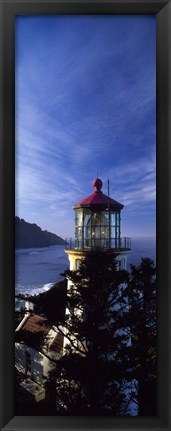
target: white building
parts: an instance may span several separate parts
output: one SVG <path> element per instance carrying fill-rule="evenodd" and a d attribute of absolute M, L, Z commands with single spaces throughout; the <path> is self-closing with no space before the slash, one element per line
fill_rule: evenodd
<path fill-rule="evenodd" d="M 53 327 L 48 323 L 45 316 L 26 313 L 23 319 L 16 329 L 15 356 L 15 362 L 17 371 L 23 376 L 23 381 L 20 383 L 21 387 L 27 389 L 32 394 L 36 401 L 42 400 L 43 395 L 37 396 L 38 391 L 45 396 L 44 385 L 49 374 L 49 373 L 53 368 L 55 364 L 52 360 L 58 360 L 63 352 L 63 336 Z"/>

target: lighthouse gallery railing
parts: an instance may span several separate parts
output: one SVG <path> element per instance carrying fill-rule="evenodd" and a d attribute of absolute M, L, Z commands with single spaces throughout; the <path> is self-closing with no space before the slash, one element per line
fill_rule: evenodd
<path fill-rule="evenodd" d="M 100 238 L 96 238 L 86 239 L 76 240 L 72 238 L 66 238 L 65 240 L 66 242 L 65 249 L 78 250 L 82 250 L 103 249 L 112 249 L 118 251 L 130 251 L 131 249 L 131 238 L 123 237 L 125 238 L 114 238 L 110 239 L 110 242 L 108 239 Z"/>

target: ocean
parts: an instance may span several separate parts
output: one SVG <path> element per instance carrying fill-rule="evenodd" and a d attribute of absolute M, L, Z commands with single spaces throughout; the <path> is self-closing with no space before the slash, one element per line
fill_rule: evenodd
<path fill-rule="evenodd" d="M 16 295 L 20 293 L 25 294 L 34 295 L 47 290 L 55 283 L 59 281 L 63 278 L 61 274 L 67 269 L 69 268 L 69 264 L 68 257 L 64 250 L 64 246 L 50 246 L 52 247 L 24 249 L 17 249 L 15 255 L 15 283 L 16 289 L 15 293 Z M 132 247 L 131 252 L 128 253 L 127 269 L 129 270 L 130 264 L 137 265 L 140 263 L 141 257 L 149 257 L 156 263 L 156 243 L 155 238 L 149 237 L 144 237 L 142 238 L 132 238 Z"/>

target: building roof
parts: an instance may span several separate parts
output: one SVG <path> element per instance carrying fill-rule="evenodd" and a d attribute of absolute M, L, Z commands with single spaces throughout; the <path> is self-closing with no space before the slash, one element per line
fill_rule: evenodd
<path fill-rule="evenodd" d="M 54 339 L 50 346 L 50 350 L 55 351 L 53 352 L 61 353 L 63 349 L 63 344 L 64 338 L 62 334 L 58 333 L 56 337 Z"/>
<path fill-rule="evenodd" d="M 50 323 L 49 325 L 45 316 L 37 315 L 29 315 L 27 319 L 23 324 L 20 330 L 21 331 L 27 331 L 36 334 L 40 333 L 46 337 L 51 328 Z"/>
<path fill-rule="evenodd" d="M 85 207 L 98 206 L 102 209 L 106 209 L 106 208 L 110 207 L 110 209 L 122 209 L 124 206 L 120 203 L 106 195 L 101 191 L 102 185 L 102 181 L 98 178 L 97 178 L 93 181 L 94 191 L 94 192 L 80 201 L 73 205 L 73 208 L 81 207 Z"/>
<path fill-rule="evenodd" d="M 16 341 L 19 342 L 23 341 L 27 345 L 34 348 L 34 349 L 39 350 L 43 345 L 44 347 L 49 340 L 48 346 L 48 350 L 54 351 L 58 353 L 62 353 L 63 341 L 63 335 L 58 333 L 49 335 L 51 329 L 53 329 L 52 324 L 51 326 L 46 317 L 42 315 L 28 315 L 28 317 L 23 319 L 23 325 L 21 321 L 20 326 L 16 331 Z"/>

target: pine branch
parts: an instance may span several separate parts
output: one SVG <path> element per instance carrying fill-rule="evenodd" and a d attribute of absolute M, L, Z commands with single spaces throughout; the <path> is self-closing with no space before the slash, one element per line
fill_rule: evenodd
<path fill-rule="evenodd" d="M 76 338 L 75 336 L 75 333 L 71 332 L 71 331 L 69 332 L 70 336 L 64 331 L 62 331 L 61 327 L 58 327 L 59 332 L 66 338 L 67 338 L 70 343 L 75 350 L 82 354 L 86 354 L 87 352 L 85 348 L 85 347 L 81 341 Z M 79 342 L 80 342 L 83 348 L 83 350 L 81 350 L 77 345 L 76 347 L 71 337 L 73 336 L 75 337 L 78 343 Z M 68 327 L 64 328 L 67 329 L 67 328 Z"/>

